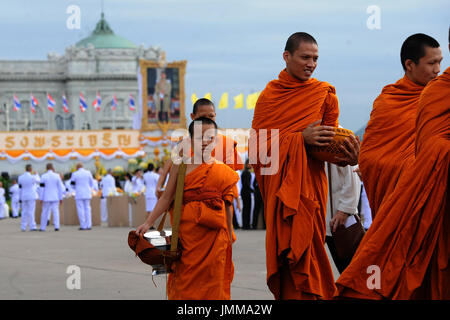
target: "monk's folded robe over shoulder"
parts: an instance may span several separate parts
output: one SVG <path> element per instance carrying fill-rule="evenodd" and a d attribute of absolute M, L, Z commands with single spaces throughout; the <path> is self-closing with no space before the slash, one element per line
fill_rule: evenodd
<path fill-rule="evenodd" d="M 237 150 L 237 142 L 231 138 L 221 134 L 217 134 L 217 144 L 214 149 L 212 155 L 214 157 L 218 160 L 224 163 L 234 170 L 241 170 L 244 168 L 244 164 Z"/>
<path fill-rule="evenodd" d="M 212 152 L 212 156 L 220 161 L 224 163 L 232 169 L 236 171 L 237 170 L 243 170 L 244 166 L 242 159 L 239 154 L 237 150 L 237 142 L 233 139 L 224 135 L 217 134 L 217 144 Z M 239 194 L 238 192 L 237 185 L 235 185 L 233 190 L 234 194 L 234 198 L 239 198 Z M 233 229 L 232 231 L 233 237 L 233 242 L 237 239 Z"/>
<path fill-rule="evenodd" d="M 423 91 L 419 101 L 416 128 L 415 159 L 412 165 L 402 174 L 393 193 L 381 206 L 377 217 L 363 239 L 351 263 L 337 281 L 338 297 L 370 299 L 450 299 L 450 201 L 448 189 L 449 185 L 450 146 L 450 67 L 443 74 L 430 82 Z M 367 268 L 372 265 L 378 266 L 380 270 L 380 288 L 369 289 L 367 283 Z M 388 215 L 390 219 L 383 219 Z"/>
<path fill-rule="evenodd" d="M 233 189 L 239 178 L 237 173 L 221 162 L 216 161 L 211 164 L 202 164 L 186 175 L 180 224 L 179 229 L 179 239 L 181 246 L 181 258 L 172 265 L 174 272 L 169 274 L 167 288 L 168 298 L 174 300 L 230 300 L 230 288 L 234 273 L 234 266 L 232 260 L 232 250 L 225 209 L 225 202 L 232 203 L 234 194 Z"/>
<path fill-rule="evenodd" d="M 260 154 L 257 164 L 253 165 L 264 202 L 264 210 L 266 225 L 266 248 L 267 284 L 276 299 L 306 299 L 313 298 L 326 299 L 331 297 L 335 289 L 333 275 L 324 246 L 326 227 L 325 223 L 327 192 L 327 181 L 323 162 L 308 156 L 302 132 L 310 124 L 321 119 L 323 125 L 338 126 L 338 103 L 334 87 L 327 83 L 313 78 L 306 81 L 299 81 L 283 70 L 277 79 L 269 82 L 257 101 L 252 126 L 256 133 L 251 138 L 252 145 L 257 145 L 259 154 L 265 144 L 272 159 L 272 164 L 263 165 Z M 279 169 L 272 174 L 265 175 L 262 170 L 273 164 L 275 158 L 279 159 Z M 275 154 L 275 150 L 270 150 L 272 139 L 279 139 L 279 155 Z M 270 129 L 279 129 L 279 136 L 271 136 Z M 260 129 L 268 129 L 267 140 Z"/>
<path fill-rule="evenodd" d="M 420 95 L 424 87 L 413 82 L 405 76 L 395 83 L 385 86 L 374 102 L 369 121 L 366 128 L 361 146 L 359 158 L 359 166 L 373 217 L 374 218 L 385 196 L 391 194 L 395 187 L 401 172 L 414 160 L 415 125 L 417 109 Z"/>

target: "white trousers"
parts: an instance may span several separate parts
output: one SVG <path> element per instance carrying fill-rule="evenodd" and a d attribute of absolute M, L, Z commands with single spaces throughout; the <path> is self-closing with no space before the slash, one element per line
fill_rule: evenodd
<path fill-rule="evenodd" d="M 19 200 L 11 200 L 12 216 L 14 217 L 18 217 L 19 212 L 20 208 L 20 205 Z"/>
<path fill-rule="evenodd" d="M 42 207 L 42 212 L 41 217 L 40 228 L 41 230 L 45 230 L 50 216 L 50 213 L 53 212 L 53 222 L 55 229 L 59 229 L 60 227 L 59 203 L 59 201 L 44 201 Z"/>
<path fill-rule="evenodd" d="M 3 202 L 2 200 L 0 203 L 0 218 L 5 218 L 9 216 L 9 212 L 8 215 L 6 215 L 5 204 L 4 200 Z"/>
<path fill-rule="evenodd" d="M 36 200 L 23 200 L 22 203 L 22 211 L 21 226 L 21 230 L 24 231 L 26 230 L 28 225 L 30 230 L 36 229 L 35 214 L 35 208 Z"/>
<path fill-rule="evenodd" d="M 239 201 L 240 207 L 241 209 L 242 207 L 242 200 L 240 196 L 238 199 L 234 198 L 233 202 L 234 208 L 234 213 L 235 213 L 238 225 L 241 227 L 243 226 L 242 215 L 242 213 L 240 209 L 238 209 L 237 201 Z"/>
<path fill-rule="evenodd" d="M 101 222 L 106 222 L 108 219 L 107 201 L 107 200 L 106 196 L 105 198 L 102 198 L 100 202 Z"/>
<path fill-rule="evenodd" d="M 154 208 L 156 204 L 158 199 L 156 198 L 146 198 L 146 211 L 149 212 L 153 211 Z"/>
<path fill-rule="evenodd" d="M 91 199 L 79 199 L 77 200 L 76 201 L 76 205 L 78 216 L 80 223 L 80 227 L 84 229 L 87 229 L 92 227 L 91 211 Z"/>

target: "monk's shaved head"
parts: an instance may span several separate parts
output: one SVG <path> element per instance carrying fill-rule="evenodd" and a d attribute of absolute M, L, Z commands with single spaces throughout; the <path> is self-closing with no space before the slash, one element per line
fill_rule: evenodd
<path fill-rule="evenodd" d="M 197 114 L 199 107 L 204 106 L 212 106 L 214 109 L 214 105 L 212 101 L 206 98 L 200 98 L 194 103 L 193 108 L 193 114 Z"/>
<path fill-rule="evenodd" d="M 195 133 L 194 127 L 197 123 L 197 125 L 206 126 L 211 125 L 217 132 L 218 127 L 215 121 L 209 118 L 205 117 L 200 117 L 191 122 L 191 123 L 188 128 L 189 133 L 191 137 L 194 137 L 194 131 Z"/>
<path fill-rule="evenodd" d="M 406 60 L 412 60 L 416 65 L 419 64 L 419 60 L 426 55 L 426 47 L 435 48 L 439 48 L 440 46 L 437 40 L 425 34 L 420 33 L 409 36 L 404 42 L 401 48 L 401 54 L 400 52 L 402 67 L 406 72 Z"/>
<path fill-rule="evenodd" d="M 286 43 L 285 50 L 292 54 L 297 50 L 302 42 L 312 43 L 313 44 L 317 45 L 317 43 L 315 39 L 310 34 L 303 32 L 296 32 L 289 37 Z"/>

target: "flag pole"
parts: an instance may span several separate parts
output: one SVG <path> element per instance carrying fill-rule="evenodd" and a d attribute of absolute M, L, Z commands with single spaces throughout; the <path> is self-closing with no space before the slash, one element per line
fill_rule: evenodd
<path fill-rule="evenodd" d="M 33 127 L 32 126 L 32 121 L 33 111 L 32 113 L 30 108 L 31 115 L 30 113 L 30 128 L 31 132 Z"/>

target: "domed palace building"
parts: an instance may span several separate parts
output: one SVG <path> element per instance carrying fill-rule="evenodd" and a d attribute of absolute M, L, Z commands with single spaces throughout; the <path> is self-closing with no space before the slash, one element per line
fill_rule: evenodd
<path fill-rule="evenodd" d="M 37 172 L 42 173 L 47 162 L 54 163 L 56 171 L 65 172 L 77 162 L 83 161 L 88 169 L 95 170 L 94 162 L 99 159 L 108 168 L 120 165 L 125 167 L 129 158 L 152 156 L 154 151 L 161 156 L 163 149 L 169 146 L 168 131 L 172 128 L 168 119 L 160 123 L 155 111 L 155 120 L 147 120 L 149 100 L 156 100 L 160 95 L 162 104 L 164 93 L 156 92 L 153 88 L 142 90 L 144 84 L 148 86 L 148 79 L 152 78 L 155 83 L 167 65 L 164 52 L 160 48 L 139 46 L 115 33 L 102 15 L 91 35 L 68 47 L 63 55 L 49 53 L 46 60 L 0 60 L 0 153 L 0 171 L 15 175 L 23 172 L 25 164 L 32 163 Z M 178 126 L 185 126 L 184 111 L 178 108 Z M 184 97 L 184 81 L 183 86 L 175 88 Z M 171 73 L 172 79 L 177 77 L 178 82 L 183 75 Z M 139 66 L 144 63 L 146 67 L 143 72 Z M 147 100 L 147 94 L 152 97 Z"/>

